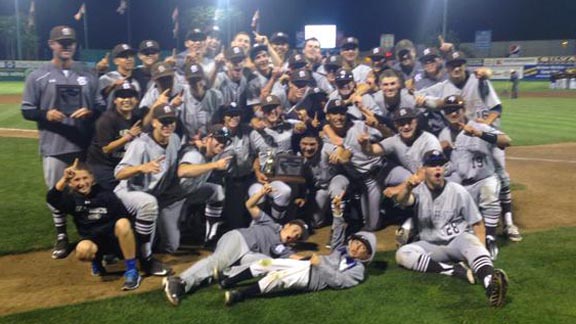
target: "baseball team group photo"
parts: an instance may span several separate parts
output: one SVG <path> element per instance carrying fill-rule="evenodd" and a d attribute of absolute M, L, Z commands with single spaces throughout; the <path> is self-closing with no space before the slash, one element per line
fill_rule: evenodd
<path fill-rule="evenodd" d="M 109 323 L 113 322 L 220 323 L 286 323 L 295 321 L 342 323 L 410 322 L 421 323 L 573 323 L 576 319 L 576 300 L 573 295 L 576 243 L 574 188 L 576 173 L 576 26 L 568 13 L 576 11 L 576 2 L 558 0 L 528 8 L 523 1 L 456 0 L 283 2 L 235 0 L 110 1 L 2 0 L 0 7 L 0 146 L 2 169 L 0 231 L 0 323 Z"/>

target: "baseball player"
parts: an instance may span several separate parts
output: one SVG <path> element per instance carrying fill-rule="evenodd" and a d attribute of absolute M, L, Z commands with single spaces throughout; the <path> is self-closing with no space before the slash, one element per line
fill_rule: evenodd
<path fill-rule="evenodd" d="M 167 193 L 172 184 L 176 182 L 178 162 L 178 154 L 181 144 L 179 137 L 174 132 L 176 125 L 176 109 L 169 105 L 156 107 L 153 111 L 152 126 L 153 130 L 149 133 L 142 134 L 129 145 L 123 158 L 115 169 L 115 178 L 121 181 L 114 191 L 132 215 L 136 215 L 135 226 L 136 234 L 140 247 L 140 256 L 144 271 L 148 274 L 163 276 L 169 273 L 170 269 L 152 257 L 152 238 L 158 217 L 159 203 L 169 204 L 169 201 L 157 199 L 162 195 Z"/>
<path fill-rule="evenodd" d="M 211 278 L 214 272 L 223 271 L 235 264 L 249 264 L 257 260 L 268 257 L 286 257 L 299 258 L 288 245 L 299 240 L 306 240 L 308 236 L 307 226 L 301 220 L 293 220 L 282 226 L 276 223 L 272 218 L 257 207 L 257 202 L 264 196 L 272 192 L 273 188 L 268 183 L 246 202 L 246 206 L 251 215 L 253 220 L 250 227 L 230 231 L 224 234 L 220 239 L 213 254 L 198 261 L 178 276 L 171 276 L 163 280 L 164 293 L 169 302 L 177 306 L 185 295 Z"/>
<path fill-rule="evenodd" d="M 385 51 L 382 47 L 374 47 L 367 56 L 371 59 L 371 70 L 367 76 L 366 83 L 372 83 L 377 89 L 379 82 L 380 78 L 380 74 L 385 70 L 390 69 L 390 66 L 387 64 L 393 53 Z"/>
<path fill-rule="evenodd" d="M 200 28 L 193 28 L 186 34 L 185 43 L 186 50 L 176 55 L 176 60 L 175 69 L 182 75 L 184 74 L 184 70 L 187 64 L 194 63 L 202 65 L 204 71 L 209 74 L 216 68 L 215 61 L 212 59 L 206 56 L 206 45 L 207 35 Z"/>
<path fill-rule="evenodd" d="M 413 79 L 416 74 L 422 73 L 423 68 L 420 62 L 416 60 L 416 48 L 411 40 L 403 39 L 397 43 L 395 47 L 395 51 L 397 62 L 392 68 L 400 72 L 406 87 L 409 88 L 413 88 Z"/>
<path fill-rule="evenodd" d="M 443 112 L 450 125 L 441 132 L 440 139 L 450 144 L 452 165 L 456 172 L 456 177 L 472 196 L 477 204 L 483 217 L 486 230 L 486 246 L 490 253 L 492 260 L 496 259 L 498 252 L 498 248 L 496 244 L 496 231 L 501 210 L 499 198 L 500 186 L 500 181 L 496 173 L 493 151 L 498 148 L 502 149 L 510 145 L 511 139 L 505 134 L 487 125 L 468 120 L 464 115 L 464 101 L 461 96 L 454 95 L 444 99 Z"/>
<path fill-rule="evenodd" d="M 271 66 L 271 61 L 267 46 L 263 44 L 255 44 L 250 52 L 250 56 L 255 65 L 255 69 L 248 84 L 247 91 L 247 106 L 256 112 L 261 102 L 261 99 L 265 97 L 269 94 L 277 94 L 283 92 L 283 88 L 277 81 L 281 74 L 280 69 Z"/>
<path fill-rule="evenodd" d="M 138 82 L 141 96 L 145 94 L 149 88 L 153 86 L 151 71 L 153 65 L 159 61 L 160 57 L 160 48 L 158 43 L 154 40 L 144 40 L 139 44 L 138 55 L 137 53 L 139 59 L 142 63 L 142 65 L 136 67 L 132 72 L 132 77 Z"/>
<path fill-rule="evenodd" d="M 113 61 L 117 68 L 115 71 L 111 71 L 103 75 L 99 79 L 99 93 L 107 105 L 107 109 L 112 109 L 114 106 L 114 90 L 121 85 L 125 81 L 132 83 L 132 86 L 140 92 L 141 90 L 139 83 L 132 77 L 132 73 L 135 67 L 135 57 L 136 51 L 127 44 L 118 44 L 113 48 L 112 53 Z"/>
<path fill-rule="evenodd" d="M 348 115 L 355 119 L 363 119 L 363 114 L 361 110 L 365 109 L 377 115 L 382 115 L 381 110 L 370 94 L 357 94 L 356 92 L 358 89 L 357 84 L 352 73 L 344 68 L 337 71 L 335 82 L 338 90 L 331 93 L 328 98 L 330 100 L 335 100 L 337 99 L 353 101 L 351 105 L 348 108 Z M 360 96 L 362 100 L 352 100 L 356 96 Z"/>
<path fill-rule="evenodd" d="M 125 81 L 122 85 L 116 88 L 113 95 L 115 108 L 105 111 L 96 123 L 96 132 L 88 151 L 87 163 L 90 167 L 99 185 L 106 190 L 113 190 L 118 183 L 114 176 L 114 170 L 116 166 L 121 160 L 126 150 L 127 145 L 140 135 L 142 130 L 140 117 L 135 109 L 138 104 L 139 93 L 130 82 Z"/>
<path fill-rule="evenodd" d="M 393 115 L 393 113 L 401 107 L 406 108 L 416 108 L 416 98 L 403 85 L 402 80 L 397 71 L 390 69 L 386 69 L 380 74 L 379 85 L 379 90 L 372 94 L 373 99 L 380 109 L 381 115 L 387 119 L 382 120 L 394 130 L 393 124 L 390 121 Z"/>
<path fill-rule="evenodd" d="M 343 59 L 343 68 L 351 71 L 354 77 L 354 81 L 358 84 L 365 83 L 371 68 L 366 65 L 361 63 L 359 57 L 359 42 L 357 38 L 353 37 L 346 37 L 343 41 L 341 45 L 340 54 Z"/>
<path fill-rule="evenodd" d="M 270 44 L 280 58 L 282 62 L 287 62 L 289 57 L 290 52 L 289 37 L 287 33 L 281 32 L 277 32 L 272 34 L 270 38 Z"/>
<path fill-rule="evenodd" d="M 235 46 L 228 49 L 225 54 L 225 64 L 226 70 L 218 73 L 212 86 L 223 94 L 223 104 L 228 105 L 234 102 L 245 112 L 247 118 L 250 118 L 251 114 L 247 112 L 246 105 L 247 78 L 243 75 L 244 63 L 246 56 L 242 48 L 237 46 Z"/>
<path fill-rule="evenodd" d="M 249 195 L 251 196 L 258 192 L 269 179 L 262 169 L 265 165 L 268 158 L 279 153 L 292 153 L 292 144 L 293 126 L 283 120 L 282 113 L 282 106 L 279 99 L 273 95 L 268 95 L 261 104 L 262 110 L 264 116 L 263 121 L 265 125 L 264 129 L 260 130 L 256 129 L 250 133 L 250 144 L 254 151 L 255 160 L 253 169 L 257 178 L 257 182 L 251 185 L 249 189 Z M 275 180 L 269 183 L 275 189 L 266 196 L 272 200 L 271 205 L 271 215 L 274 219 L 279 220 L 283 219 L 289 204 L 292 191 L 291 187 L 284 182 Z"/>
<path fill-rule="evenodd" d="M 215 239 L 221 220 L 222 209 L 224 198 L 224 191 L 221 185 L 207 182 L 213 171 L 227 169 L 231 157 L 220 158 L 220 154 L 231 140 L 228 130 L 219 125 L 214 125 L 205 138 L 201 147 L 191 147 L 184 152 L 178 163 L 177 175 L 180 179 L 179 187 L 181 191 L 173 203 L 160 202 L 164 205 L 161 210 L 159 219 L 160 251 L 171 253 L 175 253 L 180 244 L 180 236 L 179 222 L 183 217 L 187 217 L 185 205 L 187 206 L 196 204 L 205 203 L 206 231 L 205 243 L 209 244 L 210 240 Z"/>
<path fill-rule="evenodd" d="M 329 93 L 333 92 L 335 89 L 334 85 L 328 80 L 324 65 L 318 67 L 316 71 L 311 70 L 311 67 L 309 63 L 305 58 L 303 54 L 298 53 L 294 53 L 288 60 L 288 72 L 291 76 L 298 70 L 305 69 L 309 71 L 313 79 L 310 83 L 310 86 L 315 87 L 321 88 L 324 92 Z M 340 56 L 335 56 L 335 58 L 340 58 L 339 61 L 341 67 L 342 61 Z M 333 62 L 333 64 L 338 64 L 337 62 Z"/>
<path fill-rule="evenodd" d="M 434 150 L 426 153 L 423 159 L 423 169 L 408 179 L 402 191 L 394 195 L 385 192 L 386 195 L 393 198 L 403 206 L 414 206 L 419 237 L 418 241 L 400 247 L 396 253 L 396 262 L 401 266 L 411 270 L 420 272 L 437 273 L 464 279 L 473 284 L 475 280 L 472 271 L 477 276 L 484 288 L 491 306 L 500 307 L 504 305 L 507 291 L 508 281 L 507 275 L 503 270 L 494 268 L 488 252 L 482 243 L 485 237 L 482 222 L 482 218 L 472 197 L 462 186 L 444 179 L 445 165 L 448 161 L 440 150 Z M 448 263 L 466 261 L 471 267 L 471 272 L 463 262 L 455 264 Z"/>
<path fill-rule="evenodd" d="M 169 63 L 163 62 L 158 62 L 153 65 L 151 74 L 154 85 L 149 88 L 143 96 L 140 102 L 139 109 L 142 110 L 141 114 L 144 115 L 151 112 L 154 105 L 159 98 L 166 92 L 168 102 L 175 106 L 180 106 L 182 102 L 182 97 L 185 91 L 187 84 L 186 80 L 177 73 L 175 73 L 174 69 Z M 145 120 L 145 124 L 147 124 L 147 120 Z"/>
<path fill-rule="evenodd" d="M 309 260 L 277 259 L 264 259 L 254 262 L 246 269 L 232 276 L 219 280 L 221 287 L 226 288 L 232 287 L 237 283 L 251 278 L 264 276 L 257 283 L 239 290 L 230 290 L 225 292 L 225 304 L 229 306 L 240 301 L 280 291 L 319 291 L 325 289 L 344 289 L 356 286 L 365 280 L 366 264 L 372 261 L 376 252 L 376 237 L 373 233 L 362 231 L 353 234 L 345 242 L 345 226 L 342 209 L 336 208 L 334 218 L 334 229 L 337 234 L 331 245 L 333 251 L 328 255 L 321 255 L 313 254 Z M 340 196 L 333 200 L 333 205 L 340 205 Z"/>
<path fill-rule="evenodd" d="M 218 109 L 222 105 L 223 101 L 221 92 L 213 88 L 210 88 L 207 84 L 206 76 L 201 65 L 193 63 L 187 65 L 185 69 L 185 75 L 188 85 L 185 89 L 183 95 L 183 104 L 179 110 L 179 119 L 183 129 L 184 138 L 187 142 L 199 133 L 204 134 L 208 134 L 208 129 Z"/>
<path fill-rule="evenodd" d="M 92 136 L 93 121 L 99 111 L 103 110 L 103 102 L 97 100 L 98 79 L 91 70 L 74 61 L 73 57 L 77 47 L 75 32 L 70 26 L 55 26 L 50 32 L 48 44 L 52 52 L 52 60 L 29 74 L 25 82 L 21 110 L 23 117 L 27 120 L 36 121 L 38 129 L 40 153 L 42 157 L 44 180 L 48 189 L 52 188 L 62 176 L 64 170 L 76 158 L 83 158 Z M 65 215 L 55 209 L 51 209 L 57 236 L 56 242 L 52 254 L 52 258 L 57 259 L 67 257 L 69 250 Z M 67 95 L 72 102 L 78 102 L 80 107 L 66 107 L 59 97 Z"/>
<path fill-rule="evenodd" d="M 86 165 L 79 163 L 77 158 L 72 165 L 65 169 L 62 177 L 47 194 L 47 203 L 62 212 L 72 215 L 81 241 L 76 246 L 76 256 L 80 261 L 92 262 L 92 274 L 96 276 L 104 274 L 105 270 L 101 262 L 103 254 L 120 250 L 125 261 L 126 269 L 124 275 L 125 281 L 121 290 L 133 290 L 139 287 L 141 278 L 136 267 L 136 244 L 128 213 L 121 202 L 112 191 L 106 190 L 96 184 L 94 177 Z"/>
<path fill-rule="evenodd" d="M 302 51 L 306 60 L 307 60 L 312 71 L 316 71 L 321 64 L 322 59 L 321 46 L 319 40 L 313 37 L 312 38 L 306 39 Z"/>
<path fill-rule="evenodd" d="M 213 25 L 206 30 L 206 52 L 205 56 L 208 58 L 213 59 L 219 54 L 223 46 L 222 41 L 222 33 L 220 27 L 216 25 Z"/>

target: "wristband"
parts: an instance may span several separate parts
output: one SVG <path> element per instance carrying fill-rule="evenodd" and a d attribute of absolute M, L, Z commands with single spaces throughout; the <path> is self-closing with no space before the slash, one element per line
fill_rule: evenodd
<path fill-rule="evenodd" d="M 479 137 L 480 138 L 485 141 L 489 143 L 494 144 L 497 142 L 497 135 L 493 133 L 483 132 L 482 133 Z"/>

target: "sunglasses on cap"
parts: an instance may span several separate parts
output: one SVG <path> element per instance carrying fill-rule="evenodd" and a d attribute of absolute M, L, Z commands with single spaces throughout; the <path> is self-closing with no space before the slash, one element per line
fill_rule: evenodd
<path fill-rule="evenodd" d="M 328 114 L 332 114 L 345 115 L 347 114 L 347 110 L 349 110 L 345 107 L 333 107 L 335 108 L 330 108 L 330 111 L 329 109 Z"/>
<path fill-rule="evenodd" d="M 225 116 L 234 117 L 239 117 L 241 116 L 241 112 L 239 111 L 228 111 L 224 113 Z"/>
<path fill-rule="evenodd" d="M 125 59 L 130 58 L 134 58 L 134 53 L 127 51 L 125 52 L 120 53 L 115 57 L 118 58 L 123 58 Z"/>
<path fill-rule="evenodd" d="M 217 142 L 226 146 L 230 144 L 232 140 L 231 137 L 231 135 L 227 128 L 223 128 L 223 129 L 218 131 L 211 136 L 217 141 Z"/>
<path fill-rule="evenodd" d="M 115 94 L 116 99 L 117 98 L 125 99 L 134 98 L 138 96 L 133 92 L 131 91 L 120 91 Z"/>
<path fill-rule="evenodd" d="M 175 123 L 176 122 L 176 118 L 169 117 L 165 117 L 157 120 L 164 126 L 169 126 Z"/>
<path fill-rule="evenodd" d="M 75 40 L 71 39 L 61 39 L 56 41 L 57 43 L 64 47 L 68 47 L 73 45 L 77 42 Z"/>
<path fill-rule="evenodd" d="M 424 164 L 425 167 L 434 167 L 443 166 L 448 162 L 442 157 L 437 157 L 439 158 L 434 158 L 427 160 Z"/>
<path fill-rule="evenodd" d="M 139 53 L 145 56 L 149 56 L 159 54 L 159 51 L 153 50 L 144 50 Z"/>
<path fill-rule="evenodd" d="M 411 123 L 415 118 L 405 118 L 403 119 L 399 119 L 394 121 L 395 124 L 399 126 L 403 126 Z"/>
<path fill-rule="evenodd" d="M 464 107 L 454 106 L 448 106 L 450 107 L 446 107 L 442 108 L 442 110 L 444 113 L 444 114 L 448 115 L 458 111 Z"/>
<path fill-rule="evenodd" d="M 337 88 L 342 88 L 346 86 L 351 82 L 354 80 L 338 80 L 340 81 L 336 81 L 336 84 Z"/>

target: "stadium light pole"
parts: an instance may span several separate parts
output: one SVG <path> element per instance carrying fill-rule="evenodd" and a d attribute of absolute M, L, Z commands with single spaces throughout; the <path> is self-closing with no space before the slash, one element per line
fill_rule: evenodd
<path fill-rule="evenodd" d="M 17 53 L 17 59 L 20 60 L 22 59 L 21 38 L 20 29 L 19 4 L 19 0 L 14 0 L 15 5 L 15 9 L 16 29 L 16 33 Z"/>
<path fill-rule="evenodd" d="M 443 0 L 443 12 L 442 31 L 442 36 L 445 40 L 446 38 L 446 34 L 447 18 L 447 14 L 448 0 Z"/>

